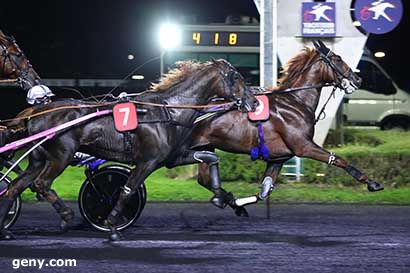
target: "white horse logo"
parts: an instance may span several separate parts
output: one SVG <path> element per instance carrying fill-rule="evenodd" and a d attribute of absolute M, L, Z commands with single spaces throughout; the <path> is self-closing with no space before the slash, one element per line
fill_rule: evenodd
<path fill-rule="evenodd" d="M 326 16 L 325 12 L 328 10 L 333 10 L 333 8 L 331 6 L 319 4 L 314 6 L 313 6 L 311 11 L 308 13 L 315 15 L 315 17 L 314 21 L 320 21 L 321 18 L 325 19 L 326 21 L 330 22 L 331 20 L 330 18 Z"/>
<path fill-rule="evenodd" d="M 255 116 L 259 116 L 264 110 L 265 106 L 263 100 L 258 98 L 257 97 L 259 104 L 256 109 L 255 112 Z"/>
<path fill-rule="evenodd" d="M 388 2 L 384 2 L 384 0 L 379 0 L 371 3 L 372 7 L 367 10 L 374 12 L 374 16 L 371 18 L 374 20 L 378 20 L 380 16 L 384 17 L 387 21 L 392 22 L 394 21 L 386 14 L 385 10 L 388 8 L 394 8 L 396 7 L 392 4 Z"/>

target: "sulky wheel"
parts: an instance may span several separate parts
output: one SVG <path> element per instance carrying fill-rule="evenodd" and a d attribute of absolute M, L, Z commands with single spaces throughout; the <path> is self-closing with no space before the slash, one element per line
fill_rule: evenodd
<path fill-rule="evenodd" d="M 78 202 L 80 211 L 85 220 L 98 230 L 103 231 L 111 231 L 104 223 L 117 201 L 124 185 L 129 177 L 130 169 L 120 165 L 109 165 L 92 173 L 90 179 L 85 180 L 80 190 Z M 133 224 L 133 223 L 140 215 L 146 203 L 146 191 L 144 183 L 140 188 L 129 200 L 121 215 L 121 220 L 117 227 L 118 230 L 122 230 Z"/>
<path fill-rule="evenodd" d="M 22 202 L 20 196 L 18 196 L 14 202 L 5 221 L 4 226 L 5 229 L 10 228 L 16 221 L 20 214 Z M 0 193 L 5 191 L 7 188 L 11 181 L 9 177 L 5 177 L 0 183 Z M 1 178 L 4 174 L 0 172 L 0 176 Z"/>

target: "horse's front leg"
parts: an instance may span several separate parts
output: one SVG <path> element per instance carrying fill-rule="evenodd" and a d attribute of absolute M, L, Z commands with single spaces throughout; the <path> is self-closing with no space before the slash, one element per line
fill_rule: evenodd
<path fill-rule="evenodd" d="M 157 169 L 159 163 L 155 160 L 145 162 L 139 162 L 136 166 L 131 172 L 126 183 L 122 188 L 122 190 L 116 204 L 110 213 L 106 220 L 106 225 L 110 228 L 111 232 L 109 237 L 110 241 L 116 241 L 120 240 L 120 235 L 117 230 L 117 226 L 121 219 L 120 219 L 123 210 L 129 200 L 138 189 L 145 180 L 153 171 Z"/>
<path fill-rule="evenodd" d="M 333 165 L 343 169 L 350 175 L 354 178 L 359 182 L 367 185 L 368 190 L 372 192 L 379 191 L 384 189 L 382 185 L 375 181 L 370 179 L 367 175 L 352 165 L 348 164 L 348 162 L 332 153 L 325 150 L 316 144 L 312 142 L 308 142 L 303 146 L 304 148 L 298 151 L 296 151 L 296 155 L 313 159 L 323 162 L 327 163 L 329 165 Z"/>

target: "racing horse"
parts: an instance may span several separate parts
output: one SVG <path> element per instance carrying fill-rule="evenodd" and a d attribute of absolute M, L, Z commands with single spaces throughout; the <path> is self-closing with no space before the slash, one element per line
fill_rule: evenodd
<path fill-rule="evenodd" d="M 0 84 L 4 83 L 8 84 L 12 83 L 16 84 L 28 93 L 28 102 L 32 104 L 30 100 L 30 96 L 35 96 L 39 94 L 44 94 L 46 98 L 54 95 L 48 87 L 43 84 L 37 72 L 36 72 L 24 53 L 17 44 L 15 38 L 11 36 L 8 36 L 0 30 Z M 7 125 L 13 127 L 13 130 L 17 130 L 24 129 L 25 124 L 19 121 L 15 122 L 11 122 Z M 32 112 L 32 108 L 28 108 L 20 114 L 24 116 Z M 0 126 L 0 130 L 5 130 L 4 126 Z"/>
<path fill-rule="evenodd" d="M 56 193 L 50 190 L 51 183 L 61 174 L 71 161 L 75 152 L 79 151 L 109 160 L 135 165 L 126 184 L 123 189 L 116 205 L 108 217 L 107 222 L 111 229 L 110 240 L 119 240 L 119 235 L 116 229 L 118 216 L 129 198 L 143 182 L 147 176 L 162 166 L 170 167 L 175 165 L 175 158 L 180 158 L 177 164 L 189 164 L 201 162 L 209 163 L 212 181 L 214 195 L 210 202 L 220 207 L 224 200 L 220 193 L 220 183 L 218 175 L 218 158 L 214 153 L 203 151 L 183 149 L 185 143 L 191 141 L 193 122 L 198 114 L 195 107 L 200 107 L 217 97 L 226 99 L 243 111 L 254 111 L 257 101 L 245 84 L 243 77 L 231 64 L 224 60 L 214 60 L 206 63 L 180 62 L 177 67 L 164 76 L 152 89 L 142 93 L 130 100 L 142 104 L 146 111 L 139 120 L 139 125 L 136 130 L 124 133 L 115 130 L 113 118 L 109 116 L 102 117 L 69 129 L 60 135 L 40 146 L 29 155 L 28 166 L 24 173 L 13 180 L 6 193 L 0 197 L 0 236 L 4 239 L 13 239 L 12 233 L 4 229 L 4 220 L 15 198 L 32 183 L 36 186 L 36 190 L 52 204 L 58 200 Z M 34 106 L 36 112 L 47 111 L 44 115 L 34 117 L 27 121 L 27 134 L 31 135 L 95 112 L 95 108 L 91 104 L 76 100 L 72 100 Z M 66 108 L 59 111 L 50 112 L 49 109 L 71 105 L 82 106 L 77 108 Z M 100 110 L 109 107 L 102 104 Z"/>
<path fill-rule="evenodd" d="M 293 156 L 308 158 L 323 162 L 343 169 L 356 180 L 367 185 L 369 191 L 378 191 L 383 189 L 382 185 L 371 179 L 361 171 L 333 153 L 325 150 L 313 142 L 315 120 L 315 112 L 318 105 L 322 87 L 330 84 L 350 93 L 360 86 L 361 80 L 338 55 L 334 53 L 319 40 L 314 42 L 315 49 L 306 48 L 286 64 L 283 72 L 283 76 L 279 79 L 280 85 L 268 94 L 269 102 L 269 117 L 266 121 L 256 122 L 250 121 L 246 114 L 232 111 L 227 112 L 200 124 L 193 134 L 194 140 L 190 148 L 213 151 L 217 149 L 235 153 L 250 154 L 253 149 L 261 145 L 261 130 L 263 133 L 265 154 L 264 158 L 267 163 L 261 190 L 257 195 L 250 198 L 235 200 L 232 194 L 222 190 L 225 197 L 225 205 L 230 205 L 235 211 L 237 215 L 248 216 L 243 206 L 267 198 L 274 186 L 275 181 L 284 163 Z M 202 163 L 199 168 L 198 183 L 210 190 L 210 178 L 206 164 Z"/>
<path fill-rule="evenodd" d="M 18 46 L 14 37 L 5 35 L 0 29 L 0 79 L 4 80 L 7 79 L 12 79 L 8 82 L 16 82 L 23 90 L 28 91 L 33 87 L 41 84 L 41 80 L 39 76 L 32 66 L 22 50 Z"/>

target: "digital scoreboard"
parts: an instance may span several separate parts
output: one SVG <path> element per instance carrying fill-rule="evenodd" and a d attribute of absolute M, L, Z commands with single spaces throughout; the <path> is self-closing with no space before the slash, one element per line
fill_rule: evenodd
<path fill-rule="evenodd" d="M 203 52 L 243 52 L 254 53 L 259 52 L 259 26 L 226 25 L 181 25 L 181 45 L 171 51 L 196 52 L 200 51 Z"/>
<path fill-rule="evenodd" d="M 211 59 L 224 59 L 228 61 L 240 71 L 250 85 L 259 85 L 259 45 L 260 29 L 258 25 L 228 25 L 212 24 L 210 25 L 179 25 L 179 45 L 165 50 L 161 57 L 161 71 L 165 71 L 172 67 L 175 62 L 181 60 L 196 60 L 201 62 L 205 62 Z M 178 37 L 169 36 L 169 44 Z"/>
<path fill-rule="evenodd" d="M 188 46 L 224 46 L 233 47 L 237 46 L 241 47 L 245 46 L 250 47 L 259 47 L 259 32 L 251 32 L 217 31 L 212 31 L 186 30 L 182 32 L 182 44 Z"/>

